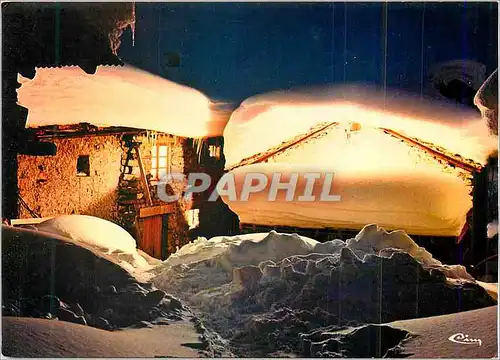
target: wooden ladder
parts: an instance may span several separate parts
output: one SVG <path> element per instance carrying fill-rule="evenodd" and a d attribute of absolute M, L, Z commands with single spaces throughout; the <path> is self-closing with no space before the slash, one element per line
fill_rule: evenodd
<path fill-rule="evenodd" d="M 126 150 L 122 156 L 121 164 L 121 168 L 118 187 L 118 212 L 122 226 L 128 228 L 134 223 L 140 208 L 144 206 L 152 206 L 153 203 L 139 147 L 141 143 L 134 141 L 130 136 L 123 139 L 125 144 Z M 134 169 L 139 168 L 139 175 Z"/>

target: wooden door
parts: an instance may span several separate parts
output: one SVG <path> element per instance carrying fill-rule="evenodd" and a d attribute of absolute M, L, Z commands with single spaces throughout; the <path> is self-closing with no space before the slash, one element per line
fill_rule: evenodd
<path fill-rule="evenodd" d="M 168 224 L 168 215 L 156 215 L 144 218 L 144 230 L 139 248 L 148 254 L 158 259 L 164 259 L 166 256 Z"/>

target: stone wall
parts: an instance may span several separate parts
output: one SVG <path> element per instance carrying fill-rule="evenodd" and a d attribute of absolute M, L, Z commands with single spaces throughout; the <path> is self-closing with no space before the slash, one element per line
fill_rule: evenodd
<path fill-rule="evenodd" d="M 121 224 L 121 218 L 118 212 L 118 193 L 121 168 L 121 160 L 125 155 L 125 149 L 118 135 L 69 138 L 56 138 L 51 140 L 57 145 L 57 154 L 53 156 L 34 156 L 18 155 L 19 168 L 18 173 L 18 182 L 20 194 L 31 210 L 44 217 L 66 214 L 81 214 L 95 216 Z M 158 133 L 157 145 L 170 143 L 170 160 L 167 171 L 188 174 L 192 172 L 205 171 L 200 166 L 197 152 L 191 140 Z M 175 205 L 175 210 L 168 215 L 167 253 L 171 254 L 178 248 L 189 242 L 194 234 L 203 236 L 203 233 L 190 231 L 187 217 L 194 214 L 188 212 L 191 204 L 181 198 Z M 214 216 L 208 216 L 214 212 L 213 206 L 204 206 L 199 212 L 204 219 L 200 224 L 208 235 L 213 234 L 207 229 L 207 224 L 216 228 L 221 227 L 222 216 L 215 211 Z M 150 174 L 152 166 L 152 144 L 144 135 L 138 135 L 134 138 L 141 143 L 140 150 L 146 174 Z M 77 176 L 77 162 L 80 155 L 89 155 L 90 176 Z M 150 190 L 155 205 L 165 204 L 157 198 L 156 186 L 152 185 Z M 142 237 L 144 232 L 143 219 L 136 222 L 137 235 Z M 186 183 L 172 187 L 173 192 L 181 195 L 186 187 Z M 30 212 L 21 206 L 19 218 L 31 218 Z M 133 176 L 140 180 L 140 173 L 137 163 L 133 161 Z M 145 200 L 137 209 L 146 206 Z"/>
<path fill-rule="evenodd" d="M 64 138 L 56 138 L 52 140 L 57 145 L 57 154 L 53 156 L 36 156 L 18 155 L 18 183 L 20 195 L 31 209 L 43 217 L 65 214 L 79 214 L 90 215 L 113 221 L 115 221 L 117 216 L 116 210 L 117 188 L 120 171 L 120 159 L 122 151 L 120 145 L 119 136 L 93 136 L 92 137 Z M 77 160 L 80 155 L 88 155 L 90 164 L 90 176 L 77 176 Z M 21 206 L 19 218 L 27 218 L 32 217 L 25 208 Z"/>

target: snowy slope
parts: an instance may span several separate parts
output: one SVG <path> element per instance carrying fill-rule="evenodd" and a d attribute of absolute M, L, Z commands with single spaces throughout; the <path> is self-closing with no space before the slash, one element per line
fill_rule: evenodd
<path fill-rule="evenodd" d="M 178 84 L 130 66 L 99 66 L 95 74 L 89 75 L 78 67 L 46 68 L 37 68 L 35 77 L 32 81 L 19 75 L 19 81 L 22 85 L 18 92 L 19 104 L 29 109 L 27 127 L 38 127 L 48 125 L 61 125 L 87 123 L 97 126 L 120 126 L 159 131 L 184 137 L 220 136 L 227 120 L 218 118 L 212 113 L 210 100 L 199 91 Z"/>
<path fill-rule="evenodd" d="M 187 323 L 172 324 L 151 329 L 128 329 L 123 331 L 111 332 L 71 323 L 52 320 L 28 318 L 6 317 L 2 319 L 2 354 L 11 357 L 40 358 L 47 357 L 110 358 L 169 357 L 196 358 L 201 356 L 198 351 L 183 344 L 190 344 L 202 346 L 199 340 L 199 335 L 194 328 L 193 324 Z"/>

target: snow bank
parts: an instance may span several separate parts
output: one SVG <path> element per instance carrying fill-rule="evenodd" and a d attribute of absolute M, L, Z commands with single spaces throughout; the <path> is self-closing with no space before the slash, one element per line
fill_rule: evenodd
<path fill-rule="evenodd" d="M 466 271 L 465 267 L 458 265 L 444 265 L 439 261 L 433 258 L 431 254 L 424 248 L 417 245 L 404 231 L 400 230 L 389 232 L 378 226 L 374 224 L 365 226 L 354 238 L 348 240 L 346 246 L 362 258 L 368 254 L 375 254 L 392 256 L 392 251 L 386 251 L 386 249 L 396 249 L 410 255 L 427 269 L 439 269 L 448 279 L 466 280 L 474 282 L 474 278 Z"/>
<path fill-rule="evenodd" d="M 156 322 L 161 319 L 180 320 L 185 309 L 179 300 L 154 287 L 149 283 L 140 282 L 121 266 L 116 259 L 99 251 L 93 246 L 48 232 L 38 231 L 2 226 L 2 257 L 3 271 L 2 312 L 3 316 L 22 316 L 55 319 L 82 324 L 109 330 L 131 326 L 148 326 L 148 322 Z"/>
<path fill-rule="evenodd" d="M 323 254 L 339 256 L 343 248 L 349 248 L 361 261 L 366 256 L 373 255 L 390 257 L 395 251 L 407 253 L 428 269 L 439 269 L 450 279 L 469 281 L 475 282 L 462 265 L 444 265 L 433 257 L 425 248 L 419 246 L 402 230 L 389 232 L 374 224 L 364 226 L 355 238 L 350 239 L 345 242 L 339 239 L 322 243 L 310 238 L 294 234 L 278 233 L 274 231 L 267 233 L 259 233 L 231 236 L 220 236 L 209 239 L 200 237 L 193 242 L 182 247 L 159 266 L 151 271 L 157 275 L 153 281 L 167 287 L 174 285 L 164 281 L 164 276 L 174 269 L 182 272 L 191 267 L 201 266 L 216 267 L 216 271 L 233 275 L 234 270 L 246 266 L 259 266 L 263 269 L 267 263 L 279 262 L 287 258 L 293 258 L 297 256 L 308 256 L 314 258 Z M 209 277 L 196 284 L 196 288 L 214 285 Z M 226 275 L 222 281 L 227 281 Z"/>
<path fill-rule="evenodd" d="M 49 125 L 64 125 L 86 123 L 101 127 L 119 126 L 159 131 L 179 136 L 190 137 L 221 136 L 227 119 L 218 117 L 213 113 L 210 100 L 200 92 L 130 66 L 99 66 L 95 74 L 89 75 L 78 67 L 46 68 L 37 68 L 33 81 L 19 76 L 19 81 L 22 85 L 18 92 L 19 104 L 29 109 L 27 127 L 39 127 Z"/>
<path fill-rule="evenodd" d="M 84 215 L 62 215 L 43 222 L 36 226 L 38 230 L 47 232 L 69 238 L 73 240 L 104 249 L 109 253 L 118 250 L 124 253 L 132 254 L 136 252 L 136 241 L 128 232 L 116 224 L 100 218 Z"/>
<path fill-rule="evenodd" d="M 228 172 L 235 179 L 237 199 L 232 199 L 227 195 L 221 195 L 222 200 L 239 216 L 240 222 L 260 225 L 293 226 L 311 228 L 340 228 L 359 229 L 368 223 L 375 223 L 390 229 L 402 229 L 412 234 L 443 236 L 455 236 L 459 234 L 466 220 L 466 214 L 472 205 L 469 189 L 463 181 L 455 176 L 433 169 L 423 172 L 416 168 L 391 168 L 390 164 L 375 170 L 361 167 L 341 168 L 324 164 L 316 167 L 296 164 L 276 163 L 247 165 Z M 263 191 L 250 194 L 248 201 L 240 200 L 245 174 L 250 173 L 262 173 L 266 175 L 270 185 L 273 173 L 282 173 L 281 182 L 287 182 L 294 171 L 300 174 L 293 200 L 286 201 L 286 191 L 279 191 L 276 200 L 269 201 L 269 186 Z M 307 172 L 318 172 L 324 175 L 316 181 L 312 194 L 316 197 L 315 201 L 299 201 L 298 197 L 304 194 L 306 180 L 303 175 Z M 319 201 L 326 175 L 329 171 L 335 173 L 329 195 L 341 195 L 341 201 Z"/>
<path fill-rule="evenodd" d="M 158 272 L 153 281 L 158 288 L 178 294 L 203 314 L 202 321 L 230 341 L 239 356 L 265 357 L 291 354 L 305 356 L 333 353 L 347 356 L 346 348 L 338 347 L 341 336 L 351 332 L 348 327 L 369 323 L 378 324 L 402 319 L 431 316 L 494 305 L 494 301 L 466 272 L 463 267 L 443 265 L 402 231 L 389 233 L 374 225 L 367 225 L 356 237 L 346 242 L 336 240 L 323 243 L 293 234 L 280 234 L 273 231 L 267 234 L 249 234 L 244 237 L 220 237 L 209 240 L 199 239 L 197 243 L 180 249 L 175 255 L 175 261 L 157 268 Z M 361 326 L 359 335 L 365 331 Z"/>
<path fill-rule="evenodd" d="M 389 92 L 383 93 L 368 86 L 345 86 L 341 87 L 300 89 L 295 91 L 277 92 L 246 99 L 232 115 L 224 130 L 226 167 L 231 167 L 245 158 L 264 151 L 292 137 L 304 133 L 319 122 L 357 122 L 367 126 L 388 128 L 402 133 L 443 147 L 452 153 L 456 153 L 479 162 L 484 163 L 489 153 L 498 147 L 496 140 L 489 135 L 487 124 L 473 110 L 446 102 L 433 102 L 400 92 Z"/>
<path fill-rule="evenodd" d="M 223 236 L 214 237 L 209 240 L 203 237 L 199 237 L 195 241 L 184 246 L 175 253 L 170 256 L 163 264 L 165 266 L 187 265 L 221 256 L 227 259 L 230 271 L 237 265 L 257 264 L 266 260 L 277 260 L 297 254 L 305 254 L 313 251 L 318 242 L 309 238 L 295 234 L 279 234 L 274 231 L 267 233 L 259 233 L 231 236 L 227 237 Z"/>
<path fill-rule="evenodd" d="M 84 215 L 65 215 L 52 218 L 36 225 L 37 230 L 61 236 L 94 247 L 110 256 L 123 268 L 142 281 L 146 281 L 150 278 L 146 272 L 162 262 L 160 260 L 153 259 L 143 252 L 139 252 L 136 248 L 136 241 L 128 232 L 116 224 L 100 218 Z"/>

